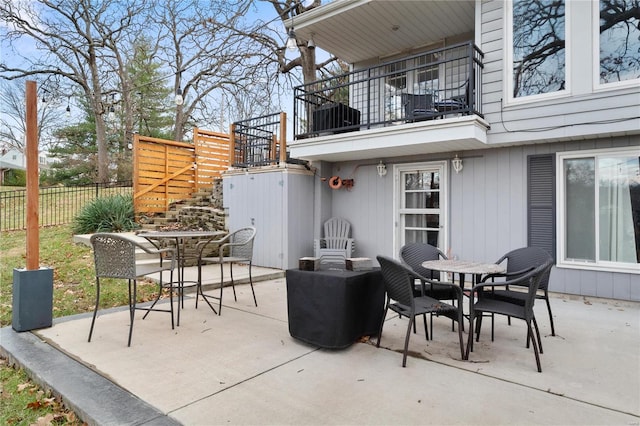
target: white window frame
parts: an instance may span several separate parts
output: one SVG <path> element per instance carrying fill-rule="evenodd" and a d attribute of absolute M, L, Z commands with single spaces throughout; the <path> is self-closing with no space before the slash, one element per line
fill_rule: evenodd
<path fill-rule="evenodd" d="M 601 271 L 632 273 L 640 274 L 640 264 L 631 264 L 619 262 L 602 261 L 598 259 L 599 255 L 598 245 L 596 243 L 596 258 L 595 262 L 572 260 L 566 260 L 565 227 L 565 216 L 564 161 L 568 159 L 592 157 L 601 157 L 607 155 L 623 155 L 638 156 L 638 150 L 631 147 L 592 150 L 572 151 L 562 152 L 556 154 L 556 220 L 557 226 L 556 241 L 556 245 L 558 253 L 557 267 L 562 268 Z M 599 223 L 597 220 L 595 232 L 596 238 L 599 234 Z M 596 191 L 596 206 L 598 203 L 598 191 Z"/>
<path fill-rule="evenodd" d="M 600 83 L 600 38 L 599 23 L 600 19 L 599 14 L 600 4 L 600 0 L 596 0 L 592 2 L 593 29 L 592 30 L 593 38 L 592 42 L 593 56 L 593 92 L 601 92 L 610 90 L 614 90 L 622 88 L 636 88 L 640 83 L 640 79 L 631 79 L 617 82 L 605 83 Z"/>
<path fill-rule="evenodd" d="M 513 97 L 513 0 L 509 0 L 505 2 L 504 11 L 505 11 L 504 20 L 504 34 L 503 36 L 504 44 L 503 48 L 505 53 L 504 60 L 503 74 L 504 88 L 503 98 L 506 106 L 528 104 L 545 100 L 563 98 L 571 95 L 571 27 L 570 22 L 571 4 L 571 0 L 565 0 L 565 89 L 550 93 L 517 97 Z"/>
<path fill-rule="evenodd" d="M 394 249 L 394 256 L 397 257 L 400 251 L 402 238 L 400 234 L 402 230 L 399 222 L 403 191 L 400 188 L 400 176 L 401 172 L 409 172 L 417 170 L 432 168 L 442 168 L 442 174 L 440 184 L 440 226 L 442 238 L 442 247 L 439 248 L 446 254 L 449 249 L 449 237 L 450 233 L 449 224 L 449 191 L 450 179 L 449 162 L 445 160 L 441 161 L 430 161 L 411 163 L 396 164 L 393 168 L 394 185 L 393 196 L 393 203 L 394 209 L 393 213 L 394 221 L 393 245 Z"/>

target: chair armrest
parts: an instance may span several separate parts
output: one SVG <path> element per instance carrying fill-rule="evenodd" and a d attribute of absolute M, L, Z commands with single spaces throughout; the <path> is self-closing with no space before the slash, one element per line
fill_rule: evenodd
<path fill-rule="evenodd" d="M 473 295 L 487 287 L 491 288 L 502 287 L 508 288 L 511 285 L 528 286 L 529 283 L 535 272 L 537 268 L 530 268 L 527 273 L 514 278 L 503 281 L 495 282 L 485 282 L 484 280 L 479 284 L 475 285 L 470 291 L 469 298 L 473 301 Z"/>
<path fill-rule="evenodd" d="M 462 303 L 463 297 L 463 292 L 461 287 L 457 284 L 451 282 L 443 281 L 438 281 L 427 278 L 408 268 L 407 270 L 411 276 L 415 279 L 419 279 L 421 282 L 424 289 L 425 284 L 428 283 L 432 285 L 442 285 L 450 287 L 456 292 L 457 300 L 458 298 L 458 303 Z"/>
<path fill-rule="evenodd" d="M 533 266 L 532 266 L 527 268 L 517 271 L 506 273 L 508 272 L 502 273 L 496 273 L 488 274 L 484 277 L 482 278 L 481 282 L 485 282 L 489 279 L 498 278 L 502 278 L 517 277 L 527 273 L 535 269 L 537 267 Z"/>
<path fill-rule="evenodd" d="M 142 249 L 145 252 L 149 254 L 155 254 L 160 256 L 160 261 L 162 265 L 162 261 L 168 258 L 171 262 L 171 269 L 175 268 L 177 260 L 177 252 L 175 248 L 151 249 L 149 249 L 142 245 L 136 244 L 138 248 Z M 168 256 L 163 256 L 163 254 L 168 254 Z"/>
<path fill-rule="evenodd" d="M 196 244 L 196 252 L 198 253 L 198 257 L 201 258 L 205 248 L 211 243 L 218 244 L 224 243 L 226 241 L 230 238 L 231 234 L 229 234 L 220 239 L 216 239 L 216 237 L 213 237 L 209 239 L 201 241 Z"/>

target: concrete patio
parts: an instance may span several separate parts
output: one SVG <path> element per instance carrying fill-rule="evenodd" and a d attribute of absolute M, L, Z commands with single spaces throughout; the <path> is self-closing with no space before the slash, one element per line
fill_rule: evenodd
<path fill-rule="evenodd" d="M 604 424 L 637 425 L 640 421 L 640 304 L 601 299 L 554 295 L 551 301 L 558 335 L 551 337 L 544 303 L 535 307 L 543 338 L 542 373 L 537 373 L 532 349 L 525 349 L 526 332 L 523 322 L 514 320 L 509 327 L 505 318 L 496 318 L 495 342 L 490 339 L 489 321 L 485 321 L 483 333 L 468 361 L 461 361 L 456 333 L 452 333 L 449 319 L 435 318 L 433 341 L 426 341 L 420 321 L 411 341 L 407 368 L 400 367 L 406 320 L 389 314 L 384 327 L 381 348 L 375 348 L 375 337 L 339 351 L 324 350 L 301 343 L 288 335 L 286 285 L 282 272 L 255 267 L 255 276 L 266 278 L 254 284 L 259 307 L 255 308 L 248 285 L 237 286 L 239 302 L 234 302 L 231 291 L 227 289 L 221 316 L 217 316 L 201 301 L 197 310 L 192 295 L 187 299 L 180 326 L 172 330 L 167 313 L 152 313 L 144 321 L 138 312 L 131 347 L 127 347 L 128 314 L 123 308 L 100 312 L 91 344 L 87 342 L 90 314 L 57 319 L 51 328 L 17 334 L 10 328 L 0 329 L 0 351 L 30 372 L 37 381 L 62 395 L 66 403 L 90 424 L 110 425 L 133 424 L 173 424 L 196 425 L 233 424 L 488 424 Z M 208 276 L 215 281 L 218 267 L 212 266 Z"/>

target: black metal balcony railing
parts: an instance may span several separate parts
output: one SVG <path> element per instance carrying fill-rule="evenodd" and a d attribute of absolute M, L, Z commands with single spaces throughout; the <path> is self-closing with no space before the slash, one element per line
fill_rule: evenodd
<path fill-rule="evenodd" d="M 434 119 L 448 116 L 473 114 L 482 116 L 481 100 L 483 54 L 472 42 L 468 42 L 415 55 L 296 87 L 294 91 L 294 138 L 298 139 L 386 126 L 393 124 Z"/>
<path fill-rule="evenodd" d="M 286 142 L 284 139 L 284 131 L 283 127 L 286 120 L 286 114 L 282 113 L 272 114 L 253 118 L 233 123 L 232 127 L 231 166 L 240 168 L 264 166 L 277 164 L 284 160 L 281 154 L 286 154 Z"/>

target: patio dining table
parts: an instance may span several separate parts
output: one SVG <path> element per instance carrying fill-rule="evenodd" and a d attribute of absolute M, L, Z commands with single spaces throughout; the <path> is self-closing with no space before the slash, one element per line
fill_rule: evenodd
<path fill-rule="evenodd" d="M 168 240 L 172 240 L 175 244 L 178 267 L 178 302 L 177 325 L 180 326 L 180 311 L 184 306 L 184 287 L 187 282 L 184 278 L 185 261 L 187 260 L 186 251 L 186 242 L 195 239 L 206 241 L 207 240 L 218 239 L 227 234 L 225 231 L 209 231 L 187 230 L 174 230 L 170 231 L 144 231 L 137 234 L 138 237 L 144 238 L 157 248 L 161 248 L 157 241 Z M 193 282 L 194 285 L 198 283 Z"/>
<path fill-rule="evenodd" d="M 460 286 L 464 295 L 466 274 L 470 274 L 472 278 L 471 283 L 472 287 L 481 280 L 482 276 L 487 274 L 504 273 L 506 270 L 505 266 L 492 263 L 486 263 L 453 259 L 440 259 L 438 260 L 432 260 L 423 262 L 422 265 L 424 268 L 444 272 L 449 272 L 453 274 L 458 274 Z M 461 324 L 463 331 L 464 329 L 464 324 Z"/>
<path fill-rule="evenodd" d="M 466 274 L 470 274 L 472 277 L 472 285 L 480 281 L 482 275 L 498 273 L 504 273 L 506 270 L 505 266 L 492 263 L 486 263 L 453 259 L 441 259 L 437 260 L 431 260 L 423 262 L 422 266 L 427 269 L 450 273 L 459 275 L 460 288 L 464 289 Z"/>

